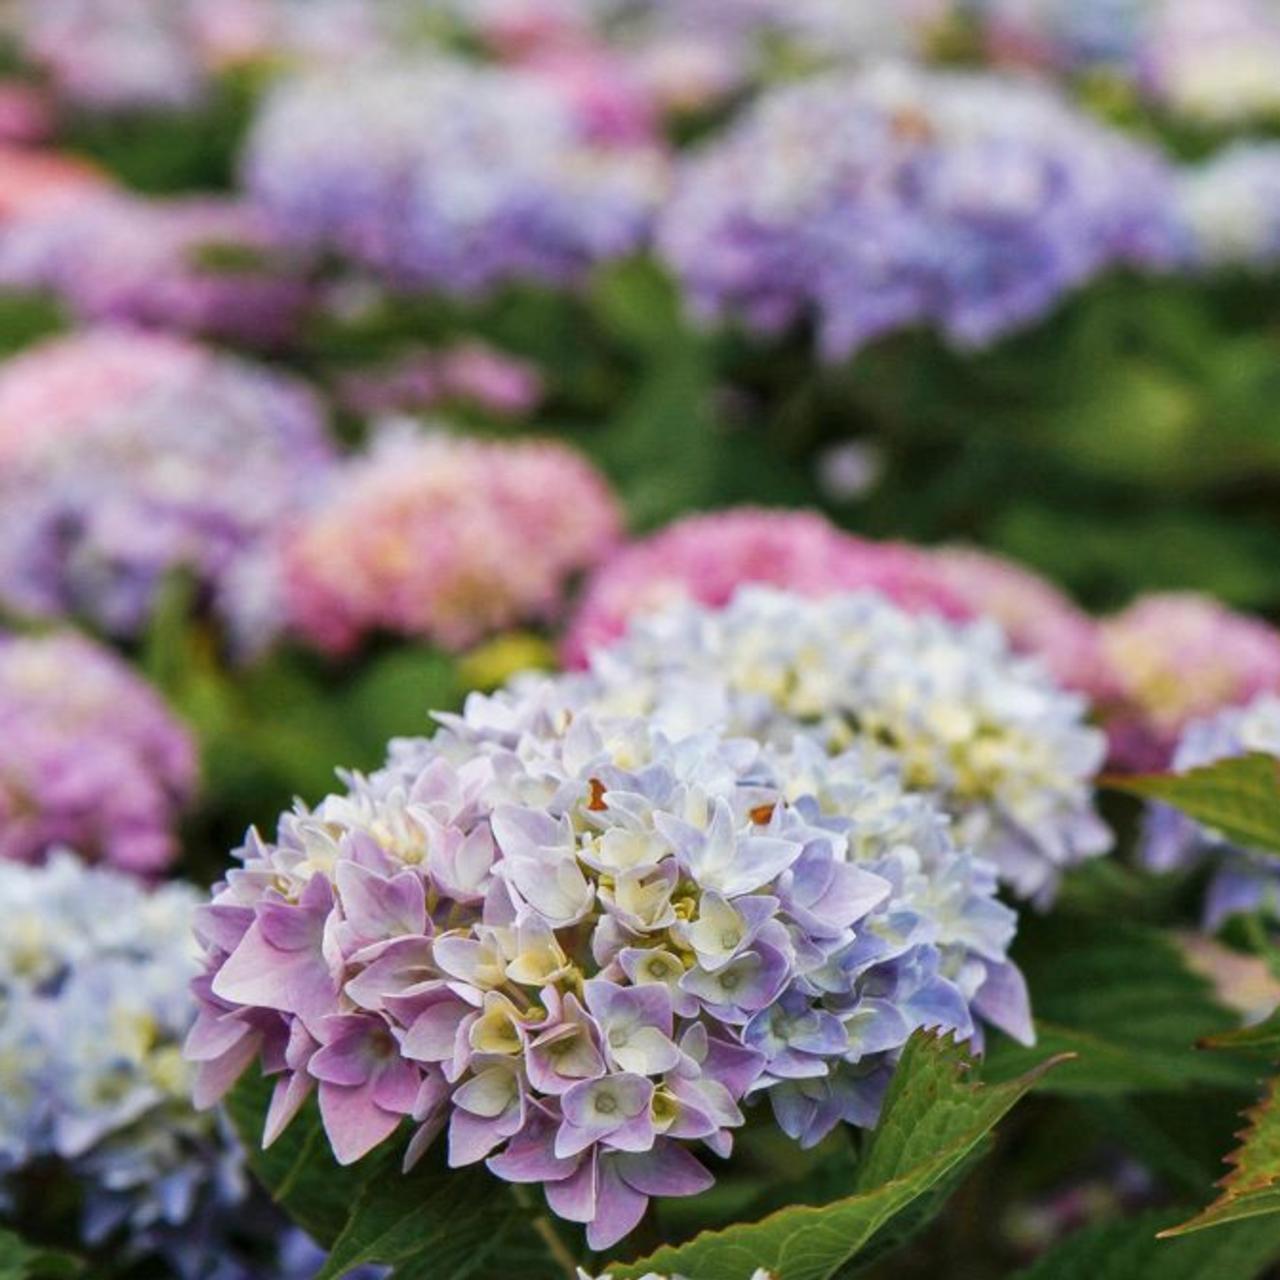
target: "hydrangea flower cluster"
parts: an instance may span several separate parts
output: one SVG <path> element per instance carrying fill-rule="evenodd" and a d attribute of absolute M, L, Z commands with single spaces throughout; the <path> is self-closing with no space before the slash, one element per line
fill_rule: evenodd
<path fill-rule="evenodd" d="M 161 871 L 175 856 L 174 826 L 195 785 L 196 765 L 192 737 L 152 689 L 111 652 L 81 637 L 64 634 L 33 637 L 0 636 L 0 860 L 41 861 L 60 843 L 76 848 L 85 856 L 140 875 Z"/>
<path fill-rule="evenodd" d="M 649 721 L 599 716 L 562 686 L 543 684 L 517 694 L 477 695 L 432 738 L 395 741 L 384 769 L 282 819 L 275 843 L 252 835 L 196 924 L 210 961 L 186 1054 L 199 1063 L 197 1098 L 212 1103 L 256 1056 L 278 1078 L 264 1137 L 273 1141 L 314 1088 L 336 1158 L 354 1162 L 412 1118 L 409 1164 L 445 1129 L 452 1166 L 481 1162 L 509 1182 L 542 1183 L 553 1212 L 585 1225 L 592 1248 L 607 1248 L 637 1225 L 651 1196 L 695 1194 L 713 1181 L 694 1149 L 727 1155 L 746 1100 L 767 1094 L 783 1129 L 810 1144 L 841 1122 L 872 1124 L 896 1055 L 913 1029 L 927 1024 L 978 1037 L 982 1020 L 1029 1039 L 1025 985 L 1006 955 L 1016 916 L 996 899 L 993 869 L 952 844 L 947 824 L 928 802 L 865 770 L 858 754 L 830 757 L 814 742 L 779 750 L 710 733 L 669 737 Z"/>
<path fill-rule="evenodd" d="M 152 202 L 122 194 L 68 205 L 13 223 L 0 236 L 0 287 L 52 291 L 83 321 L 120 321 L 258 345 L 277 345 L 293 334 L 308 292 L 304 282 L 288 272 L 273 235 L 256 211 L 236 201 L 209 196 Z"/>
<path fill-rule="evenodd" d="M 0 79 L 0 145 L 7 146 L 14 145 L 31 146 L 48 142 L 54 133 L 53 113 L 48 98 L 39 87 L 16 79 Z"/>
<path fill-rule="evenodd" d="M 960 0 L 952 6 L 960 18 L 977 24 L 985 54 L 997 63 L 1031 67 L 1062 73 L 1095 72 L 1103 67 L 1129 79 L 1135 74 L 1153 7 L 1149 0 Z"/>
<path fill-rule="evenodd" d="M 287 81 L 268 97 L 250 138 L 245 168 L 251 195 L 304 245 L 333 250 L 381 273 L 396 285 L 434 288 L 470 295 L 519 279 L 565 285 L 579 280 L 592 264 L 629 253 L 640 244 L 665 183 L 665 164 L 657 149 L 647 144 L 607 146 L 591 140 L 589 119 L 544 76 L 435 59 L 416 62 L 362 65 Z"/>
<path fill-rule="evenodd" d="M 0 598 L 11 608 L 43 616 L 84 615 L 113 633 L 133 634 L 143 626 L 164 577 L 178 569 L 193 573 L 212 604 L 234 623 L 237 604 L 230 592 L 237 565 L 306 498 L 332 461 L 321 410 L 308 389 L 291 379 L 169 336 L 102 329 L 48 342 L 0 368 Z"/>
<path fill-rule="evenodd" d="M 929 553 L 929 560 L 944 584 L 969 606 L 974 615 L 988 617 L 1000 624 L 1015 651 L 1039 657 L 1057 681 L 1065 687 L 1088 694 L 1095 701 L 1111 696 L 1112 682 L 1101 652 L 1097 622 L 1052 584 L 1024 566 L 1000 556 L 969 547 L 943 547 Z"/>
<path fill-rule="evenodd" d="M 582 601 L 565 637 L 563 653 L 568 666 L 585 666 L 592 650 L 617 641 L 635 617 L 687 601 L 718 607 L 727 603 L 741 585 L 752 583 L 772 585 L 810 598 L 854 589 L 874 589 L 904 608 L 961 617 L 972 612 L 958 594 L 944 584 L 925 553 L 903 544 L 871 542 L 843 532 L 817 513 L 743 508 L 680 519 L 652 536 L 626 544 L 598 568 L 584 588 Z"/>
<path fill-rule="evenodd" d="M 768 335 L 812 318 L 825 356 L 840 359 L 878 336 L 906 326 L 932 323 L 957 345 L 979 346 L 1041 317 L 1063 293 L 1115 264 L 1162 265 L 1173 257 L 1175 239 L 1167 212 L 1172 178 L 1154 152 L 1081 116 L 1043 86 L 995 77 L 882 65 L 859 74 L 833 73 L 769 92 L 728 133 L 689 158 L 659 226 L 659 244 L 698 312 L 708 316 L 734 315 Z"/>
<path fill-rule="evenodd" d="M 1179 204 L 1189 237 L 1192 257 L 1197 264 L 1210 268 L 1272 269 L 1280 259 L 1280 143 L 1258 141 L 1238 143 L 1223 149 L 1197 167 L 1188 170 L 1180 180 Z"/>
<path fill-rule="evenodd" d="M 191 20 L 195 4 L 185 0 L 30 0 L 24 0 L 11 22 L 24 55 L 48 75 L 60 95 L 72 101 L 101 108 L 186 107 L 198 100 L 205 86 L 205 73 Z"/>
<path fill-rule="evenodd" d="M 1245 704 L 1261 693 L 1280 691 L 1280 633 L 1259 619 L 1233 612 L 1207 596 L 1178 592 L 1147 595 L 1100 626 L 1101 645 L 1116 686 L 1116 702 L 1109 710 L 1107 721 L 1113 759 L 1122 766 L 1140 770 L 1165 768 L 1186 725 L 1225 708 Z"/>
<path fill-rule="evenodd" d="M 372 369 L 363 368 L 342 376 L 337 393 L 344 406 L 363 416 L 374 417 L 435 410 L 443 406 L 469 405 L 499 417 L 520 417 L 535 409 L 543 396 L 543 382 L 536 366 L 478 341 L 466 341 L 442 350 L 416 348 L 399 354 L 391 363 Z"/>
<path fill-rule="evenodd" d="M 1147 865 L 1158 871 L 1181 869 L 1207 860 L 1215 868 L 1204 908 L 1206 929 L 1215 929 L 1234 913 L 1263 910 L 1280 919 L 1280 858 L 1234 844 L 1168 806 L 1153 803 L 1148 810 L 1142 852 Z M 1269 693 L 1244 706 L 1229 708 L 1211 717 L 1190 722 L 1180 738 L 1170 765 L 1176 773 L 1255 751 L 1280 756 L 1280 697 Z"/>
<path fill-rule="evenodd" d="M 1168 0 L 1154 7 L 1141 54 L 1140 74 L 1144 90 L 1170 112 L 1217 128 L 1260 119 L 1275 119 L 1280 113 L 1280 15 L 1270 0 Z"/>
<path fill-rule="evenodd" d="M 809 601 L 765 588 L 747 588 L 720 612 L 690 605 L 638 621 L 620 644 L 594 653 L 585 695 L 612 709 L 650 716 L 674 732 L 715 725 L 768 742 L 790 743 L 809 733 L 834 751 L 855 750 L 870 768 L 898 776 L 909 791 L 929 795 L 954 819 L 959 839 L 990 860 L 1014 893 L 1045 906 L 1067 867 L 1110 848 L 1110 832 L 1092 808 L 1092 780 L 1105 756 L 1105 736 L 1085 725 L 1085 700 L 1056 687 L 1037 661 L 1015 657 L 998 627 L 988 621 L 958 624 L 934 615 L 910 615 L 872 592 Z"/>
<path fill-rule="evenodd" d="M 367 632 L 382 630 L 426 638 L 449 649 L 461 649 L 495 631 L 522 621 L 548 619 L 558 611 L 571 578 L 606 554 L 618 536 L 621 515 L 605 481 L 586 460 L 565 446 L 548 441 L 489 442 L 421 432 L 414 424 L 393 422 L 385 425 L 368 454 L 349 461 L 334 474 L 330 492 L 310 510 L 286 541 L 282 574 L 289 615 L 299 634 L 322 649 L 340 653 L 353 648 Z"/>
<path fill-rule="evenodd" d="M 5 227 L 15 221 L 75 206 L 81 200 L 98 198 L 112 186 L 106 176 L 88 162 L 55 152 L 0 145 L 0 225 Z"/>
<path fill-rule="evenodd" d="M 270 56 L 326 60 L 381 48 L 385 33 L 379 11 L 403 9 L 390 1 L 371 7 L 359 0 L 19 0 L 13 23 L 14 34 L 24 55 L 48 76 L 61 98 L 93 110 L 184 109 L 200 105 L 218 72 Z"/>
<path fill-rule="evenodd" d="M 123 1257 L 163 1250 L 183 1276 L 194 1276 L 201 1258 L 208 1261 L 216 1209 L 244 1195 L 238 1158 L 220 1138 L 216 1126 L 192 1110 L 188 1095 L 194 1069 L 182 1059 L 180 1045 L 195 1015 L 189 985 L 198 970 L 198 952 L 191 940 L 192 915 L 199 895 L 186 885 L 170 884 L 149 893 L 125 876 L 105 868 L 89 868 L 65 852 L 38 869 L 0 861 L 0 900 L 5 904 L 6 926 L 0 936 L 0 1185 L 21 1201 L 23 1168 L 35 1160 L 55 1160 L 84 1187 L 83 1235 L 91 1245 L 120 1238 Z"/>

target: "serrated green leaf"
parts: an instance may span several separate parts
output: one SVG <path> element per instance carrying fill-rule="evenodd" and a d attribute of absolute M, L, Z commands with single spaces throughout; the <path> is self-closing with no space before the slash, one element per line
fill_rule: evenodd
<path fill-rule="evenodd" d="M 84 1263 L 70 1254 L 31 1245 L 13 1232 L 0 1227 L 0 1280 L 61 1280 L 81 1274 Z"/>
<path fill-rule="evenodd" d="M 1113 789 L 1168 804 L 1234 842 L 1250 848 L 1280 853 L 1280 759 L 1259 752 L 1230 758 L 1177 774 L 1105 778 L 1104 783 Z"/>
<path fill-rule="evenodd" d="M 1197 1215 L 1164 1233 L 1168 1236 L 1177 1236 L 1224 1224 L 1280 1212 L 1280 1075 L 1269 1080 L 1263 1097 L 1258 1104 L 1246 1113 L 1247 1127 L 1240 1132 L 1241 1145 L 1225 1159 L 1232 1169 L 1219 1183 L 1220 1195 L 1210 1206 Z"/>
<path fill-rule="evenodd" d="M 1099 1225 L 1074 1234 L 1031 1267 L 1019 1273 L 1013 1280 L 1253 1280 L 1280 1257 L 1280 1221 L 1243 1223 L 1211 1235 L 1175 1240 L 1158 1238 L 1158 1233 L 1177 1217 L 1166 1210 Z"/>
<path fill-rule="evenodd" d="M 1253 1025 L 1205 1037 L 1201 1043 L 1201 1048 L 1246 1051 L 1280 1058 L 1280 1008 L 1264 1019 Z"/>
<path fill-rule="evenodd" d="M 894 1218 L 929 1193 L 979 1145 L 994 1125 L 1056 1061 L 1047 1060 L 1019 1079 L 991 1087 L 966 1077 L 971 1064 L 957 1045 L 919 1032 L 907 1045 L 892 1084 L 881 1121 L 866 1147 L 855 1194 L 820 1207 L 798 1206 L 779 1211 L 758 1222 L 702 1234 L 682 1245 L 664 1247 L 644 1259 L 608 1268 L 613 1280 L 637 1280 L 647 1272 L 694 1275 L 700 1280 L 740 1280 L 762 1266 L 782 1280 L 828 1280 L 841 1272 Z"/>
<path fill-rule="evenodd" d="M 1202 1038 L 1232 1029 L 1239 1019 L 1216 1002 L 1209 982 L 1191 970 L 1176 943 L 1163 931 L 1144 925 L 1078 917 L 1051 917 L 1026 921 L 1014 953 L 1027 978 L 1036 1014 L 1037 1045 L 1029 1050 L 1002 1037 L 991 1044 L 987 1061 L 987 1078 L 1002 1079 L 1026 1070 L 1041 1054 L 1071 1052 L 1078 1057 L 1047 1079 L 1043 1087 L 1051 1092 L 1075 1094 L 1181 1091 L 1207 1086 L 1250 1091 L 1256 1079 L 1256 1065 L 1234 1054 L 1205 1054 L 1195 1047 Z"/>
<path fill-rule="evenodd" d="M 410 1176 L 400 1173 L 400 1153 L 394 1144 L 380 1148 L 352 1166 L 342 1167 L 334 1161 L 314 1103 L 308 1104 L 268 1151 L 262 1151 L 260 1137 L 273 1082 L 249 1073 L 230 1093 L 223 1105 L 245 1147 L 252 1172 L 286 1213 L 332 1253 L 321 1277 L 340 1277 L 364 1263 L 395 1264 L 395 1280 L 481 1280 L 495 1274 L 518 1274 L 531 1280 L 563 1276 L 572 1269 L 552 1261 L 550 1224 L 532 1210 L 517 1205 L 512 1190 L 480 1170 L 445 1170 L 438 1156 L 423 1162 Z"/>
<path fill-rule="evenodd" d="M 340 1280 L 350 1270 L 365 1264 L 395 1265 L 395 1280 L 481 1280 L 494 1275 L 520 1275 L 523 1280 L 561 1280 L 574 1272 L 569 1254 L 558 1266 L 548 1244 L 558 1237 L 538 1235 L 535 1220 L 544 1231 L 555 1232 L 548 1217 L 518 1203 L 515 1191 L 481 1169 L 447 1169 L 438 1154 L 405 1176 L 395 1169 L 366 1184 L 333 1248 L 327 1263 L 315 1280 Z"/>
<path fill-rule="evenodd" d="M 342 1167 L 334 1160 L 314 1103 L 309 1103 L 268 1150 L 261 1150 L 263 1124 L 272 1091 L 272 1082 L 250 1071 L 223 1101 L 225 1110 L 245 1148 L 250 1169 L 279 1205 L 320 1244 L 331 1246 L 345 1226 L 352 1207 L 368 1181 L 394 1177 L 389 1154 L 383 1148 L 354 1165 Z"/>

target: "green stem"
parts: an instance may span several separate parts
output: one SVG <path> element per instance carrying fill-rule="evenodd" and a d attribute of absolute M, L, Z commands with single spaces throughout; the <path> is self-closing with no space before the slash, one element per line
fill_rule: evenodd
<path fill-rule="evenodd" d="M 578 1269 L 576 1260 L 546 1214 L 537 1212 L 537 1208 L 532 1194 L 526 1186 L 514 1185 L 510 1188 L 521 1207 L 532 1213 L 532 1227 L 546 1245 L 553 1258 L 564 1270 L 569 1280 L 576 1280 Z"/>

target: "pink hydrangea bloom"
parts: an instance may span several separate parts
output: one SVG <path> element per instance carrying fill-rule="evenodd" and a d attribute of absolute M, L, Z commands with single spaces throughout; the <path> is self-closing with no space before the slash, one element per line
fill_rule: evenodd
<path fill-rule="evenodd" d="M 535 51 L 520 62 L 524 69 L 544 78 L 566 97 L 585 124 L 588 137 L 600 143 L 643 143 L 656 141 L 659 131 L 659 115 L 654 98 L 645 82 L 628 60 L 599 41 L 583 40 Z"/>
<path fill-rule="evenodd" d="M 545 442 L 498 443 L 421 434 L 398 422 L 385 426 L 367 456 L 354 459 L 336 473 L 330 493 L 297 528 L 284 551 L 286 589 L 292 621 L 302 635 L 323 649 L 339 652 L 351 649 L 366 631 L 384 630 L 422 637 L 456 650 L 494 631 L 519 622 L 551 618 L 561 606 L 569 578 L 595 564 L 615 543 L 621 523 L 617 506 L 602 477 L 583 459 L 563 445 Z"/>
<path fill-rule="evenodd" d="M 456 403 L 467 404 L 499 417 L 517 417 L 532 411 L 542 399 L 544 387 L 536 366 L 478 341 L 467 341 L 440 351 L 421 346 L 402 353 L 393 360 L 377 367 L 357 369 L 339 379 L 338 394 L 342 403 L 357 414 L 373 417 L 396 413 L 421 412 Z"/>
<path fill-rule="evenodd" d="M 1280 690 L 1280 632 L 1260 620 L 1234 612 L 1204 595 L 1178 592 L 1146 595 L 1120 614 L 1100 624 L 1103 653 L 1112 668 L 1119 699 L 1109 719 L 1113 760 L 1123 766 L 1141 770 L 1166 766 L 1182 729 L 1189 723 L 1227 707 L 1245 704 L 1262 692 Z"/>
<path fill-rule="evenodd" d="M 959 546 L 941 548 L 930 556 L 943 582 L 977 613 L 993 618 L 1005 631 L 1016 651 L 1040 656 L 1060 684 L 1101 698 L 1111 693 L 1111 682 L 1101 653 L 1097 623 L 1052 584 L 1029 569 L 997 555 Z"/>
<path fill-rule="evenodd" d="M 564 643 L 564 658 L 570 666 L 583 667 L 591 650 L 618 639 L 633 616 L 690 600 L 713 606 L 724 605 L 744 583 L 770 584 L 810 597 L 869 587 L 910 610 L 926 609 L 961 618 L 973 612 L 942 580 L 923 551 L 901 544 L 872 542 L 845 533 L 815 513 L 743 508 L 682 519 L 656 534 L 622 548 L 594 574 Z"/>
<path fill-rule="evenodd" d="M 30 144 L 47 141 L 54 129 L 50 104 L 42 91 L 33 85 L 14 80 L 0 82 L 0 142 L 7 144 Z"/>
<path fill-rule="evenodd" d="M 191 737 L 153 689 L 109 651 L 73 633 L 38 637 L 0 637 L 0 858 L 38 863 L 56 846 L 69 846 L 88 859 L 101 860 L 141 875 L 162 871 L 178 853 L 173 828 L 194 787 L 197 763 Z"/>

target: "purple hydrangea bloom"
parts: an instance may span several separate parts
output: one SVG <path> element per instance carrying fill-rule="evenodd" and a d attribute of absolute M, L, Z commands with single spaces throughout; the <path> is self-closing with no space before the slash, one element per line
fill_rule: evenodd
<path fill-rule="evenodd" d="M 125 322 L 261 346 L 276 346 L 292 336 L 308 296 L 307 286 L 290 269 L 272 231 L 257 212 L 238 201 L 205 196 L 159 201 L 113 194 L 41 212 L 8 224 L 0 235 L 0 287 L 54 292 L 84 322 Z"/>
<path fill-rule="evenodd" d="M 365 65 L 288 81 L 268 97 L 249 139 L 245 168 L 250 194 L 302 245 L 331 250 L 374 269 L 397 285 L 472 294 L 515 280 L 573 284 L 596 262 L 628 254 L 639 246 L 664 185 L 664 161 L 652 144 L 601 145 L 589 136 L 588 122 L 548 78 L 441 59 Z"/>
<path fill-rule="evenodd" d="M 1063 73 L 1094 72 L 1103 68 L 1128 79 L 1134 76 L 1148 30 L 1150 14 L 1155 7 L 1146 0 L 959 0 L 952 5 L 956 16 L 977 25 L 987 57 L 994 61 Z"/>
<path fill-rule="evenodd" d="M 31 637 L 0 636 L 0 859 L 40 862 L 56 845 L 70 845 L 84 856 L 142 876 L 160 872 L 176 857 L 175 827 L 195 785 L 196 759 L 192 738 L 154 690 L 111 652 L 78 635 L 56 634 Z"/>
<path fill-rule="evenodd" d="M 175 570 L 190 572 L 209 602 L 235 630 L 240 618 L 239 577 L 290 512 L 296 511 L 328 468 L 332 458 L 320 406 L 307 388 L 292 379 L 170 336 L 105 328 L 47 342 L 0 367 L 0 597 L 9 608 L 43 617 L 84 616 L 113 634 L 134 635 L 145 625 L 161 583 Z"/>
<path fill-rule="evenodd" d="M 980 1043 L 985 1022 L 1031 1039 L 1025 987 L 1007 957 L 1016 916 L 996 899 L 994 869 L 952 844 L 945 818 L 852 755 L 831 755 L 807 739 L 781 749 L 707 732 L 670 736 L 646 721 L 595 714 L 577 684 L 551 683 L 488 698 L 476 695 L 431 738 L 395 741 L 381 771 L 346 777 L 346 791 L 284 816 L 274 843 L 252 834 L 196 924 L 209 964 L 196 988 L 203 1009 L 186 1051 L 198 1065 L 196 1099 L 211 1104 L 256 1055 L 278 1082 L 264 1140 L 270 1142 L 312 1090 L 337 1159 L 354 1161 L 408 1122 L 410 1163 L 443 1134 L 454 1167 L 484 1161 L 501 1179 L 542 1185 L 553 1212 L 585 1225 L 592 1248 L 606 1249 L 635 1227 L 652 1196 L 697 1194 L 713 1181 L 697 1151 L 727 1156 L 747 1103 L 768 1096 L 780 1123 L 796 1140 L 813 1144 L 841 1121 L 872 1125 L 896 1056 L 914 1029 L 935 1025 Z"/>
<path fill-rule="evenodd" d="M 1167 871 L 1207 863 L 1213 868 L 1204 910 L 1205 928 L 1216 929 L 1232 914 L 1259 911 L 1280 919 L 1280 858 L 1257 850 L 1240 847 L 1170 807 L 1152 803 L 1146 817 L 1142 849 L 1145 863 L 1154 870 Z M 1249 752 L 1260 752 L 1280 757 L 1280 697 L 1268 693 L 1241 707 L 1231 707 L 1205 719 L 1192 721 L 1183 732 L 1170 764 L 1176 773 Z"/>
<path fill-rule="evenodd" d="M 835 73 L 767 93 L 728 133 L 688 159 L 659 226 L 658 242 L 697 311 L 708 316 L 738 315 L 750 328 L 771 334 L 812 318 L 825 356 L 840 359 L 882 334 L 913 325 L 935 325 L 958 346 L 982 346 L 1043 316 L 1066 291 L 1119 264 L 1164 265 L 1176 249 L 1169 218 L 1170 178 L 1157 154 L 1085 118 L 1043 86 L 995 77 L 883 65 L 862 73 Z"/>
<path fill-rule="evenodd" d="M 396 26 L 386 18 L 404 15 L 406 6 L 396 3 L 369 5 L 360 0 L 18 0 L 9 24 L 22 52 L 46 74 L 58 95 L 76 105 L 100 112 L 195 108 L 205 101 L 217 73 L 262 59 L 336 60 L 382 47 Z"/>

